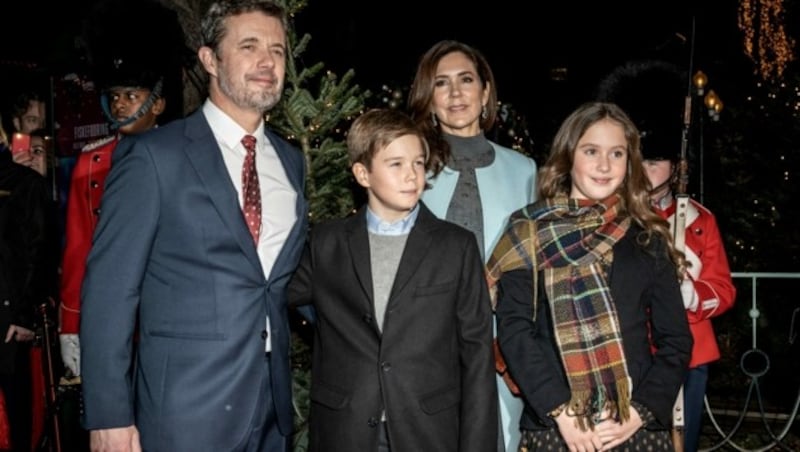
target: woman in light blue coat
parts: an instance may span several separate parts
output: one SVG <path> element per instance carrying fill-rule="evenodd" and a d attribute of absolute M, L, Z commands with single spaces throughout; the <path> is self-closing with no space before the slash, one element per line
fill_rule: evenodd
<path fill-rule="evenodd" d="M 494 77 L 485 57 L 477 50 L 461 42 L 448 40 L 437 43 L 422 56 L 410 91 L 408 104 L 411 115 L 425 133 L 431 152 L 430 159 L 429 188 L 423 193 L 422 200 L 435 215 L 465 227 L 474 233 L 485 261 L 505 227 L 510 213 L 534 201 L 535 197 L 536 164 L 533 160 L 516 151 L 497 145 L 486 138 L 483 132 L 492 128 L 497 117 L 497 97 Z M 522 410 L 522 400 L 513 396 L 499 375 L 497 381 L 500 398 L 501 436 L 498 440 L 498 450 L 514 451 L 520 440 L 519 421 Z"/>

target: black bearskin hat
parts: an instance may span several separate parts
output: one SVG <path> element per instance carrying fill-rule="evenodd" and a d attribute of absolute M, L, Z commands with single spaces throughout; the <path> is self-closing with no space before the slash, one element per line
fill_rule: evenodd
<path fill-rule="evenodd" d="M 129 87 L 144 88 L 153 90 L 156 85 L 159 81 L 163 81 L 163 77 L 162 73 L 164 68 L 153 67 L 149 62 L 137 55 L 128 54 L 126 55 L 121 53 L 115 56 L 109 56 L 107 61 L 103 62 L 102 65 L 95 70 L 95 80 L 99 89 L 106 90 L 115 87 Z"/>
<path fill-rule="evenodd" d="M 685 74 L 675 65 L 663 61 L 653 60 L 644 60 L 625 63 L 615 69 L 601 81 L 597 89 L 596 100 L 615 103 L 625 111 L 639 129 L 641 137 L 641 151 L 644 159 L 677 161 L 680 157 L 683 132 L 683 114 L 687 87 Z"/>
<path fill-rule="evenodd" d="M 146 88 L 167 99 L 167 113 L 161 116 L 167 120 L 180 115 L 182 100 L 182 66 L 186 50 L 184 36 L 175 12 L 153 0 L 106 0 L 96 3 L 84 25 L 84 34 L 92 77 L 98 89 L 104 91 L 114 87 L 131 87 Z"/>

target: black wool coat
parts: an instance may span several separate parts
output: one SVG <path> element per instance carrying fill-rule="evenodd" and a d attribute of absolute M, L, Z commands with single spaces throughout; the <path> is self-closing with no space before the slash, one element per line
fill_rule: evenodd
<path fill-rule="evenodd" d="M 309 247 L 289 287 L 290 302 L 296 305 L 313 303 L 316 315 L 312 370 L 310 428 L 311 450 L 331 452 L 376 451 L 383 410 L 392 452 L 485 452 L 497 448 L 497 399 L 492 348 L 492 315 L 482 264 L 474 235 L 463 228 L 436 218 L 423 204 L 419 215 L 408 237 L 390 295 L 381 333 L 375 319 L 369 246 L 365 208 L 348 218 L 317 225 L 313 229 Z"/>

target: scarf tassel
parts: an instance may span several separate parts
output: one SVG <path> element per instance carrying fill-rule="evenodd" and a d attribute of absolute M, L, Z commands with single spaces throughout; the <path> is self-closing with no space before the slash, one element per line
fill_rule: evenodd
<path fill-rule="evenodd" d="M 604 411 L 608 411 L 610 419 L 617 420 L 622 423 L 630 421 L 630 385 L 627 379 L 617 381 L 615 385 L 616 391 L 615 397 L 608 398 L 605 390 L 595 391 L 588 390 L 584 391 L 573 391 L 571 399 L 568 405 L 568 415 L 575 417 L 577 424 L 582 431 L 593 430 L 598 416 Z"/>

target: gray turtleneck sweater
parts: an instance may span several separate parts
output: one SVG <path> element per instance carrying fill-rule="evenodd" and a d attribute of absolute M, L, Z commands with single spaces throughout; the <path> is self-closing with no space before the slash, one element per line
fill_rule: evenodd
<path fill-rule="evenodd" d="M 466 137 L 444 134 L 444 139 L 449 143 L 451 150 L 451 157 L 447 164 L 449 168 L 459 172 L 458 182 L 446 213 L 446 220 L 464 227 L 475 235 L 483 259 L 484 257 L 482 202 L 491 202 L 491 200 L 481 200 L 475 170 L 489 165 L 495 160 L 495 150 L 482 133 L 476 136 Z"/>

